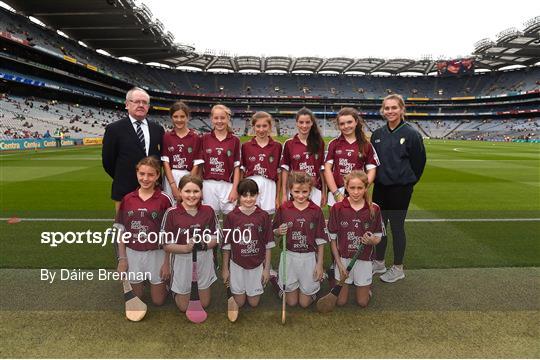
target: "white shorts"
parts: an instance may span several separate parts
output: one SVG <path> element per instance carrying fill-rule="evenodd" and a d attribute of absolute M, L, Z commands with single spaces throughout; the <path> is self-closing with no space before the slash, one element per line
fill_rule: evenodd
<path fill-rule="evenodd" d="M 176 205 L 176 200 L 173 195 L 171 187 L 166 176 L 164 174 L 163 179 L 163 190 L 166 194 L 170 196 L 172 201 L 173 201 L 173 206 Z M 182 170 L 172 169 L 172 174 L 175 182 L 177 186 L 178 186 L 180 179 L 184 176 L 189 174 L 190 172 L 186 170 Z"/>
<path fill-rule="evenodd" d="M 257 184 L 259 189 L 259 195 L 257 199 L 257 205 L 263 210 L 271 214 L 275 213 L 276 201 L 276 182 L 270 179 L 266 178 L 262 176 L 252 176 L 247 178 L 254 180 Z"/>
<path fill-rule="evenodd" d="M 310 200 L 318 206 L 320 207 L 322 199 L 322 191 L 315 187 L 312 187 L 312 189 L 310 193 Z M 287 199 L 291 199 L 291 196 L 289 191 L 287 191 Z"/>
<path fill-rule="evenodd" d="M 328 206 L 333 206 L 336 202 L 334 199 L 334 195 L 330 192 L 328 192 L 328 196 L 327 199 Z M 345 195 L 345 188 L 343 187 L 341 187 L 337 189 L 344 197 Z"/>
<path fill-rule="evenodd" d="M 357 260 L 351 271 L 349 272 L 349 276 L 344 283 L 351 285 L 354 281 L 354 286 L 366 286 L 372 284 L 372 262 L 370 261 Z M 348 266 L 351 259 L 343 258 L 340 257 L 341 263 L 346 267 Z M 340 279 L 339 269 L 335 265 L 335 278 L 338 282 Z"/>
<path fill-rule="evenodd" d="M 187 254 L 173 254 L 171 262 L 171 289 L 174 293 L 184 295 L 191 293 L 191 287 L 193 271 L 192 253 Z M 213 255 L 213 251 L 211 249 L 203 251 L 197 251 L 197 266 L 198 286 L 199 290 L 204 290 L 209 288 L 217 279 L 214 268 Z"/>
<path fill-rule="evenodd" d="M 139 278 L 144 274 L 144 278 L 154 285 L 164 283 L 160 276 L 160 270 L 164 262 L 166 252 L 162 249 L 143 251 L 139 251 L 126 247 L 126 252 L 128 267 L 129 278 L 134 279 Z M 138 284 L 144 281 L 140 281 L 134 280 L 129 282 L 132 284 Z"/>
<path fill-rule="evenodd" d="M 228 197 L 232 189 L 233 184 L 225 181 L 208 180 L 204 180 L 203 185 L 203 203 L 212 207 L 217 216 L 220 213 L 226 214 L 233 210 L 235 206 L 235 202 L 232 203 L 228 201 Z"/>
<path fill-rule="evenodd" d="M 286 280 L 285 292 L 291 292 L 299 289 L 302 294 L 310 296 L 316 293 L 320 290 L 320 282 L 314 280 L 314 274 L 316 266 L 316 259 L 315 252 L 305 253 L 292 252 L 287 250 L 286 253 L 286 279 L 284 278 L 282 265 L 280 262 L 279 271 L 279 278 L 282 289 L 283 287 L 283 280 Z"/>
<path fill-rule="evenodd" d="M 231 259 L 230 264 L 230 288 L 232 293 L 238 295 L 245 294 L 251 297 L 260 295 L 264 292 L 262 282 L 263 264 L 261 264 L 257 267 L 253 269 L 245 269 L 235 263 Z"/>

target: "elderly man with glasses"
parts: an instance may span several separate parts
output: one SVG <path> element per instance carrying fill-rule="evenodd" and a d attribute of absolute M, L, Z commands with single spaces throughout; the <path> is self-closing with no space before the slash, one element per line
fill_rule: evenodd
<path fill-rule="evenodd" d="M 137 163 L 146 156 L 156 156 L 159 160 L 164 130 L 161 125 L 146 118 L 150 105 L 150 97 L 146 91 L 140 88 L 135 87 L 127 92 L 125 106 L 128 113 L 127 117 L 110 124 L 106 127 L 103 139 L 102 156 L 103 167 L 107 173 L 113 179 L 111 197 L 115 202 L 115 208 L 117 212 L 123 196 L 137 189 L 138 185 L 135 168 Z"/>

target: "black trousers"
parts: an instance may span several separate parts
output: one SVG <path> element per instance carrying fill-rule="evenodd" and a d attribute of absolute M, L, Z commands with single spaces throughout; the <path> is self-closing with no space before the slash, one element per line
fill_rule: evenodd
<path fill-rule="evenodd" d="M 405 252 L 406 242 L 406 237 L 404 225 L 407 212 L 413 191 L 413 184 L 405 185 L 384 185 L 375 183 L 373 194 L 373 201 L 380 206 L 385 227 L 390 223 L 393 241 L 394 261 L 395 265 L 402 265 Z M 380 243 L 376 247 L 376 259 L 380 261 L 384 260 L 387 244 L 387 236 L 383 236 Z"/>

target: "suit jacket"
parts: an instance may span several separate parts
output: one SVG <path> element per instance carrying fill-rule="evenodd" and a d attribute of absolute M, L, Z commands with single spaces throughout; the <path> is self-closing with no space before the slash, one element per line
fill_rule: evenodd
<path fill-rule="evenodd" d="M 114 200 L 121 201 L 124 196 L 138 187 L 138 183 L 136 175 L 136 165 L 146 154 L 133 126 L 129 117 L 127 117 L 110 124 L 106 127 L 103 139 L 102 156 L 102 164 L 104 169 L 113 179 L 111 197 Z M 149 156 L 154 156 L 160 159 L 160 155 L 164 130 L 162 126 L 157 123 L 147 119 L 150 135 Z"/>

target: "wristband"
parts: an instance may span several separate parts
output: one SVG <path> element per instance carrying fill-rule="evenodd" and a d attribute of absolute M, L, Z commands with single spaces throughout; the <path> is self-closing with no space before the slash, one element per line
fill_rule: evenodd
<path fill-rule="evenodd" d="M 127 260 L 127 257 L 118 257 L 117 259 L 118 261 L 123 260 Z"/>
<path fill-rule="evenodd" d="M 333 192 L 334 197 L 336 197 L 340 195 L 341 193 L 340 194 L 339 189 L 337 189 L 337 190 Z"/>

